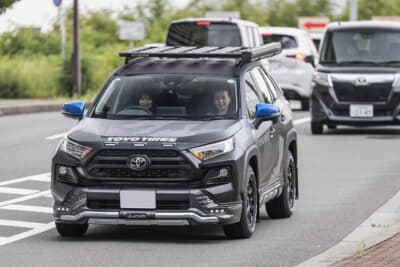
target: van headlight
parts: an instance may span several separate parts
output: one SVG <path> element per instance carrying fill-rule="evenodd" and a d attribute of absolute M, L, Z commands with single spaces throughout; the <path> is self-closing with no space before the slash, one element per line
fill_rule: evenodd
<path fill-rule="evenodd" d="M 72 141 L 67 138 L 65 138 L 60 142 L 59 147 L 59 149 L 64 152 L 70 155 L 75 158 L 80 159 L 84 158 L 92 149 L 93 148 L 87 147 Z"/>
<path fill-rule="evenodd" d="M 233 138 L 229 138 L 229 139 L 211 144 L 206 145 L 190 149 L 189 150 L 192 154 L 201 160 L 205 160 L 213 158 L 224 154 L 233 151 L 234 147 L 234 142 Z"/>
<path fill-rule="evenodd" d="M 313 77 L 314 82 L 315 82 L 321 85 L 329 87 L 333 87 L 331 76 L 330 74 L 322 72 L 314 72 Z"/>

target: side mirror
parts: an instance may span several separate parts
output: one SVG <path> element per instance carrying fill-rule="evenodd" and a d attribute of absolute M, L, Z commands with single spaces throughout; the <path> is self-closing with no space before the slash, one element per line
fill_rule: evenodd
<path fill-rule="evenodd" d="M 313 55 L 309 55 L 305 57 L 304 61 L 311 64 L 315 67 L 314 60 L 314 56 Z"/>
<path fill-rule="evenodd" d="M 76 119 L 76 118 L 81 119 L 83 116 L 85 107 L 85 103 L 81 102 L 70 102 L 64 104 L 62 114 L 68 117 Z"/>
<path fill-rule="evenodd" d="M 256 128 L 258 128 L 260 124 L 264 121 L 268 121 L 269 120 L 273 122 L 273 123 L 277 123 L 281 115 L 279 107 L 275 105 L 271 104 L 257 104 L 256 107 L 256 118 L 254 122 L 255 129 Z"/>

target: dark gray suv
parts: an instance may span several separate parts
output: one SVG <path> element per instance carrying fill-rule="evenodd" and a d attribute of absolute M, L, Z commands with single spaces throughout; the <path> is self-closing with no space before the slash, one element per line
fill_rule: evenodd
<path fill-rule="evenodd" d="M 120 53 L 125 59 L 125 64 L 113 73 L 85 115 L 83 102 L 65 103 L 64 114 L 81 120 L 61 142 L 52 161 L 52 180 L 51 187 L 54 200 L 54 215 L 58 232 L 64 236 L 84 235 L 88 228 L 88 224 L 165 225 L 220 224 L 228 236 L 235 238 L 249 238 L 255 230 L 260 208 L 265 205 L 270 218 L 283 218 L 292 215 L 295 200 L 298 196 L 297 160 L 297 141 L 290 108 L 281 90 L 265 70 L 259 60 L 280 52 L 280 45 L 276 43 L 253 49 L 237 47 L 224 48 L 208 47 L 143 47 Z"/>

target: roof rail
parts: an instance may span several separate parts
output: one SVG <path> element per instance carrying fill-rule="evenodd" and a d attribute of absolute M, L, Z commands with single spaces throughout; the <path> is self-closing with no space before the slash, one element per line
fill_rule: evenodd
<path fill-rule="evenodd" d="M 200 47 L 184 46 L 180 47 L 170 46 L 145 46 L 125 51 L 119 53 L 120 57 L 125 57 L 125 65 L 132 59 L 140 57 L 157 57 L 180 58 L 228 58 L 239 59 L 241 63 L 247 63 L 259 60 L 264 58 L 271 57 L 281 52 L 281 43 L 271 43 L 265 45 L 253 48 L 235 47 Z"/>

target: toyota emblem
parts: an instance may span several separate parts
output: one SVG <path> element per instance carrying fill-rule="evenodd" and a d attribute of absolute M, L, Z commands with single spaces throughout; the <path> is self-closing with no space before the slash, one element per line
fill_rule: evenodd
<path fill-rule="evenodd" d="M 133 170 L 143 170 L 148 168 L 150 164 L 150 160 L 144 155 L 132 155 L 128 160 L 128 167 Z"/>

